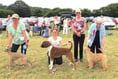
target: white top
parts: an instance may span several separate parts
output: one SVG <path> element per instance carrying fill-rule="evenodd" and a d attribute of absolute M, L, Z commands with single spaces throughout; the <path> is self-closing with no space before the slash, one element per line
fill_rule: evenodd
<path fill-rule="evenodd" d="M 49 37 L 48 41 L 52 43 L 51 44 L 55 47 L 59 47 L 60 43 L 60 41 L 63 39 L 59 36 L 58 35 L 56 40 L 53 39 L 53 37 Z"/>
<path fill-rule="evenodd" d="M 59 24 L 59 20 L 55 19 L 54 22 L 54 24 Z"/>
<path fill-rule="evenodd" d="M 64 27 L 68 27 L 68 22 L 66 18 L 63 22 L 64 22 Z"/>

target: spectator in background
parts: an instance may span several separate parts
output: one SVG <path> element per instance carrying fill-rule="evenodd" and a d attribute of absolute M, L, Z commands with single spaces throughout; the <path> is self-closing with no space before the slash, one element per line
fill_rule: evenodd
<path fill-rule="evenodd" d="M 59 20 L 58 16 L 55 16 L 54 24 L 57 26 L 59 32 L 60 28 L 59 24 Z"/>
<path fill-rule="evenodd" d="M 59 22 L 58 16 L 55 16 L 54 24 L 58 26 Z"/>
<path fill-rule="evenodd" d="M 25 23 L 26 30 L 31 37 L 32 35 L 32 31 L 30 25 L 29 26 L 28 22 Z"/>
<path fill-rule="evenodd" d="M 30 25 L 27 23 L 25 23 L 26 30 L 29 34 L 30 30 Z"/>
<path fill-rule="evenodd" d="M 24 55 L 26 55 L 26 52 L 28 45 L 29 36 L 27 32 L 24 24 L 19 21 L 20 19 L 19 15 L 17 14 L 13 14 L 11 18 L 12 18 L 12 22 L 8 27 L 9 38 L 8 42 L 8 46 L 6 47 L 10 48 L 11 46 L 11 51 L 12 53 L 16 53 L 20 45 L 21 47 L 21 53 Z M 23 59 L 21 59 L 21 64 L 23 64 Z M 23 49 L 24 45 L 26 47 L 25 50 L 23 50 L 24 48 Z"/>
<path fill-rule="evenodd" d="M 51 30 L 53 30 L 55 25 L 53 20 L 52 22 L 51 20 L 50 25 Z"/>
<path fill-rule="evenodd" d="M 63 24 L 63 34 L 68 34 L 68 21 L 66 17 L 64 17 Z"/>
<path fill-rule="evenodd" d="M 102 52 L 98 49 L 101 48 L 104 52 L 104 44 L 105 32 L 105 28 L 103 24 L 101 23 L 103 22 L 101 17 L 97 17 L 95 23 L 92 24 L 89 29 L 88 34 L 88 46 L 91 50 L 94 54 L 95 53 L 95 49 L 96 49 L 96 53 L 100 53 Z"/>
<path fill-rule="evenodd" d="M 33 33 L 34 35 L 38 35 L 39 33 L 39 28 L 37 24 L 34 24 L 33 29 Z"/>
<path fill-rule="evenodd" d="M 0 35 L 2 32 L 2 21 L 0 21 Z"/>
<path fill-rule="evenodd" d="M 71 32 L 71 28 L 73 27 L 71 27 L 72 23 L 70 19 L 68 22 L 68 32 Z"/>
<path fill-rule="evenodd" d="M 47 38 L 49 37 L 49 29 L 47 25 L 46 27 L 45 21 L 44 21 L 41 28 L 41 32 L 40 32 L 42 37 Z"/>
<path fill-rule="evenodd" d="M 86 27 L 86 24 L 84 18 L 82 18 L 81 14 L 81 10 L 80 9 L 76 9 L 75 11 L 76 17 L 73 19 L 72 24 L 73 35 L 74 47 L 74 61 L 77 62 L 78 60 L 78 43 L 79 45 L 79 55 L 80 57 L 79 58 L 80 62 L 83 62 L 83 47 L 85 38 L 85 34 L 84 31 Z"/>
<path fill-rule="evenodd" d="M 51 21 L 50 22 L 50 26 L 49 35 L 51 35 L 51 30 L 53 30 L 55 25 L 53 20 Z"/>
<path fill-rule="evenodd" d="M 7 24 L 6 29 L 7 37 L 8 35 L 8 28 L 7 28 L 12 22 L 10 15 L 8 15 L 8 19 L 6 20 Z"/>

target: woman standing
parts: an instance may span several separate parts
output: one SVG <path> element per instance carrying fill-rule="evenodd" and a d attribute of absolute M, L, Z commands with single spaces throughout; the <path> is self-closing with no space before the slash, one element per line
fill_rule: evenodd
<path fill-rule="evenodd" d="M 75 13 L 76 15 L 77 16 L 73 19 L 72 24 L 73 35 L 74 47 L 74 59 L 76 63 L 78 60 L 78 43 L 79 45 L 79 53 L 80 59 L 79 57 L 81 63 L 83 60 L 83 47 L 85 36 L 84 29 L 85 31 L 86 25 L 84 18 L 81 17 L 81 10 L 80 9 L 76 9 Z"/>
<path fill-rule="evenodd" d="M 95 49 L 96 49 L 96 53 L 100 53 L 102 52 L 98 49 L 101 48 L 104 52 L 103 48 L 104 50 L 104 44 L 105 32 L 105 28 L 102 23 L 102 18 L 101 17 L 97 17 L 96 20 L 96 22 L 91 25 L 88 32 L 89 33 L 88 38 L 88 46 L 91 50 L 94 54 L 95 53 Z"/>
<path fill-rule="evenodd" d="M 26 31 L 25 25 L 19 21 L 20 18 L 18 14 L 13 14 L 11 18 L 12 18 L 12 22 L 8 27 L 9 39 L 8 44 L 8 48 L 10 48 L 11 47 L 11 51 L 12 53 L 16 53 L 20 45 L 21 45 L 21 53 L 25 55 L 26 55 L 26 52 L 28 45 L 29 36 L 27 32 Z M 23 60 L 21 58 L 21 64 L 23 64 Z M 12 48 L 11 45 L 11 43 L 12 44 Z"/>
<path fill-rule="evenodd" d="M 55 47 L 60 47 L 60 45 L 64 45 L 63 46 L 68 44 L 64 43 L 63 44 L 62 38 L 60 36 L 56 36 L 58 35 L 58 30 L 57 29 L 53 29 L 52 31 L 52 35 L 53 36 L 49 37 L 48 41 Z M 54 63 L 52 64 L 56 64 L 61 65 L 63 63 L 62 56 L 59 57 L 54 59 Z M 48 54 L 48 64 L 50 64 L 50 58 Z"/>

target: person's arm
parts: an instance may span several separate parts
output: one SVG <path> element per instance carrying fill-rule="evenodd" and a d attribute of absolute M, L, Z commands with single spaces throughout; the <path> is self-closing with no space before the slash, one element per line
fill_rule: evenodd
<path fill-rule="evenodd" d="M 78 31 L 74 28 L 74 24 L 72 22 L 72 29 L 78 37 L 81 37 L 81 33 L 80 32 L 76 32 Z"/>
<path fill-rule="evenodd" d="M 72 27 L 73 33 L 74 31 L 77 35 L 77 31 L 74 27 L 74 24 L 72 22 Z"/>
<path fill-rule="evenodd" d="M 26 30 L 21 31 L 23 32 L 23 34 L 25 41 L 27 47 L 28 47 L 28 43 L 26 34 Z"/>
<path fill-rule="evenodd" d="M 86 28 L 86 24 L 85 21 L 82 29 L 80 32 L 82 33 Z"/>
<path fill-rule="evenodd" d="M 101 47 L 103 54 L 104 52 L 104 45 L 105 33 L 105 28 L 106 27 L 102 26 L 103 30 L 102 28 L 102 41 L 101 39 L 102 43 Z"/>
<path fill-rule="evenodd" d="M 89 42 L 91 36 L 92 35 L 88 34 L 87 43 L 87 47 Z"/>
<path fill-rule="evenodd" d="M 64 26 L 64 19 L 63 21 L 63 28 Z"/>
<path fill-rule="evenodd" d="M 66 46 L 67 44 L 68 43 L 64 43 L 61 39 L 60 44 L 62 46 Z"/>
<path fill-rule="evenodd" d="M 104 42 L 105 36 L 102 36 L 102 47 L 100 48 L 104 49 Z"/>
<path fill-rule="evenodd" d="M 87 43 L 88 44 L 91 38 L 92 34 L 92 30 L 93 26 L 91 25 L 88 31 Z"/>
<path fill-rule="evenodd" d="M 12 41 L 13 37 L 11 33 L 9 34 L 9 38 L 7 47 L 10 48 L 11 46 Z"/>

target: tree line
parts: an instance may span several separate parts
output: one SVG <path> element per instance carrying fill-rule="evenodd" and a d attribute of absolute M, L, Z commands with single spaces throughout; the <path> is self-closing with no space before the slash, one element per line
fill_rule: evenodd
<path fill-rule="evenodd" d="M 16 2 L 8 6 L 7 6 L 0 4 L 0 17 L 3 18 L 7 17 L 7 15 L 13 15 L 11 14 L 16 13 L 18 14 L 22 17 L 37 16 L 37 17 L 44 16 L 46 17 L 59 15 L 60 13 L 61 12 L 66 11 L 74 13 L 74 10 L 70 8 L 68 8 L 62 9 L 57 7 L 57 8 L 52 9 L 46 8 L 36 7 L 32 7 L 28 5 L 23 1 L 21 0 L 17 0 Z M 118 3 L 115 3 L 111 4 L 107 5 L 109 6 L 102 7 L 99 9 L 92 10 L 92 11 L 86 8 L 85 9 L 81 9 L 82 11 L 82 16 L 86 17 L 93 16 L 98 16 L 102 15 L 105 16 L 118 17 L 118 9 L 117 11 L 118 7 Z"/>

